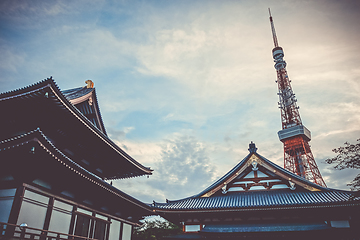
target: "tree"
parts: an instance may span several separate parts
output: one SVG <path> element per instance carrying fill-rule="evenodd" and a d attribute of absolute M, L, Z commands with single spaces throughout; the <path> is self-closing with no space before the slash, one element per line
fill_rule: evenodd
<path fill-rule="evenodd" d="M 153 219 L 149 218 L 151 219 L 146 219 L 145 218 L 144 223 L 141 227 L 137 228 L 134 229 L 133 239 L 136 240 L 149 239 L 154 240 L 158 240 L 165 236 L 180 234 L 182 231 L 180 227 L 174 224 L 163 219 Z"/>
<path fill-rule="evenodd" d="M 356 169 L 360 169 L 360 139 L 357 139 L 358 144 L 351 144 L 347 142 L 344 143 L 345 147 L 341 147 L 331 150 L 337 154 L 337 156 L 333 158 L 325 159 L 326 163 L 331 164 L 336 164 L 333 168 L 340 170 L 349 168 Z M 351 183 L 347 184 L 347 185 L 351 187 L 351 190 L 360 190 L 360 174 L 358 174 L 352 181 Z"/>

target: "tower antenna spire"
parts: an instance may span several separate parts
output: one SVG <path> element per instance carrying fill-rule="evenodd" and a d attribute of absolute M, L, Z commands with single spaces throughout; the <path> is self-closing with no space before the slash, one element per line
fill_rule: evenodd
<path fill-rule="evenodd" d="M 271 25 L 272 32 L 274 44 L 274 47 L 278 47 L 278 45 L 279 47 L 278 42 L 275 29 L 273 21 L 271 14 L 270 8 L 268 8 L 270 17 L 269 17 Z"/>
<path fill-rule="evenodd" d="M 286 68 L 286 63 L 284 59 L 284 51 L 278 44 L 277 38 L 271 13 L 269 7 L 270 20 L 274 44 L 274 48 L 272 51 L 277 77 L 279 103 L 278 103 L 281 113 L 282 130 L 278 132 L 279 139 L 284 144 L 284 168 L 302 177 L 319 185 L 326 187 L 326 185 L 320 173 L 310 147 L 309 142 L 311 139 L 311 132 L 303 125 L 300 117 L 299 108 L 296 103 L 297 101 L 292 89 Z"/>

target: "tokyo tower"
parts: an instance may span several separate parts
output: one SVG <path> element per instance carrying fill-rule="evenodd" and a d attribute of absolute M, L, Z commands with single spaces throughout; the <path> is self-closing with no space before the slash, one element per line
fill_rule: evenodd
<path fill-rule="evenodd" d="M 278 133 L 279 138 L 284 146 L 284 168 L 308 180 L 321 186 L 326 187 L 326 185 L 323 179 L 313 156 L 309 143 L 311 139 L 311 133 L 302 123 L 295 96 L 292 89 L 286 68 L 286 63 L 283 58 L 284 56 L 284 50 L 279 46 L 271 13 L 269 8 L 271 28 L 273 37 L 274 45 L 272 52 L 275 65 L 274 64 L 277 74 L 277 78 L 279 102 L 278 104 L 281 112 L 282 129 Z"/>

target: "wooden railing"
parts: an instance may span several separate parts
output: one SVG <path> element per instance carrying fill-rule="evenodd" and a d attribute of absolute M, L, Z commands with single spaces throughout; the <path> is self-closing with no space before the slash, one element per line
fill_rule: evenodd
<path fill-rule="evenodd" d="M 75 240 L 96 240 L 96 239 L 80 236 L 62 233 L 51 231 L 24 226 L 17 225 L 8 223 L 0 222 L 0 240 L 15 239 L 25 240 L 29 239 L 34 240 L 32 239 L 38 240 L 36 239 L 43 240 L 70 240 L 68 239 Z"/>

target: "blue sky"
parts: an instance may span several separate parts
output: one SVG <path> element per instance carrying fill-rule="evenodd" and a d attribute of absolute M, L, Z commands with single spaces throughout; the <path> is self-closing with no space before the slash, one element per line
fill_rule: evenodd
<path fill-rule="evenodd" d="M 271 53 L 273 46 L 268 13 L 268 6 L 272 12 L 280 46 L 284 48 L 287 69 L 297 98 L 303 123 L 312 133 L 312 151 L 329 188 L 350 189 L 345 185 L 354 178 L 357 172 L 351 170 L 335 171 L 323 162 L 326 158 L 334 156 L 331 150 L 342 145 L 345 141 L 354 142 L 360 137 L 360 3 L 354 0 L 276 1 L 196 1 L 107 1 L 103 0 L 85 1 L 19 1 L 0 1 L 0 93 L 26 86 L 52 76 L 62 90 L 85 85 L 84 81 L 90 79 L 94 81 L 105 126 L 110 137 L 139 162 L 154 169 L 154 175 L 149 178 L 143 177 L 113 182 L 118 188 L 146 202 L 183 198 L 198 193 L 229 170 L 247 155 L 249 142 L 254 141 L 260 154 L 278 164 L 283 166 L 283 147 L 277 136 L 277 132 L 281 127 L 277 93 L 276 74 Z"/>

